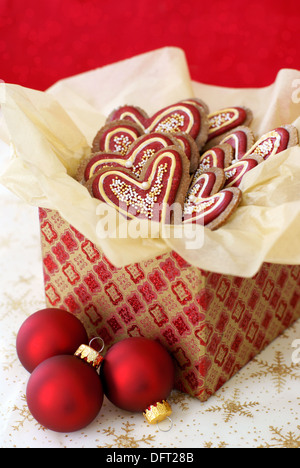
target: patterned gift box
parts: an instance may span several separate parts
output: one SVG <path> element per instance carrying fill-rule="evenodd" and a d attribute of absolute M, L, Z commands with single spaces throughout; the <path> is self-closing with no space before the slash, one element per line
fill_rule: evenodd
<path fill-rule="evenodd" d="M 176 388 L 203 401 L 207 399 L 240 369 L 300 316 L 300 266 L 278 265 L 264 263 L 258 273 L 252 278 L 245 278 L 219 274 L 203 270 L 190 265 L 174 251 L 146 261 L 119 268 L 112 265 L 97 247 L 63 219 L 56 210 L 39 209 L 46 302 L 47 306 L 64 308 L 77 316 L 86 327 L 90 337 L 97 335 L 102 337 L 107 349 L 116 342 L 129 336 L 143 336 L 160 341 L 173 356 L 176 367 Z"/>

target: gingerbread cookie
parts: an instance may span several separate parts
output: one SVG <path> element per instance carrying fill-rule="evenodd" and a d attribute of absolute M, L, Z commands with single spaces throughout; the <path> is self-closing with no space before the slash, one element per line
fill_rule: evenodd
<path fill-rule="evenodd" d="M 170 135 L 157 133 L 153 133 L 145 134 L 140 137 L 131 144 L 129 151 L 125 154 L 110 152 L 99 152 L 92 154 L 84 159 L 81 163 L 78 170 L 76 178 L 79 181 L 84 183 L 102 169 L 108 167 L 128 168 L 135 175 L 139 177 L 143 167 L 149 158 L 153 156 L 158 151 L 169 146 L 179 145 L 179 141 Z"/>
<path fill-rule="evenodd" d="M 185 203 L 183 223 L 196 223 L 204 226 L 211 230 L 215 230 L 225 224 L 229 218 L 236 210 L 242 199 L 242 193 L 240 189 L 236 187 L 231 187 L 229 188 L 225 188 L 213 195 L 206 198 L 195 199 L 189 200 Z"/>
<path fill-rule="evenodd" d="M 195 201 L 201 199 L 206 198 L 218 192 L 222 189 L 224 185 L 226 180 L 224 171 L 219 168 L 210 168 L 208 171 L 199 175 L 195 175 L 192 180 L 191 184 L 186 197 L 186 203 L 189 203 L 189 201 Z"/>
<path fill-rule="evenodd" d="M 260 156 L 254 154 L 240 160 L 228 167 L 224 170 L 226 181 L 224 187 L 238 187 L 240 184 L 244 176 L 247 172 L 251 170 L 259 164 L 265 160 Z"/>
<path fill-rule="evenodd" d="M 207 142 L 205 149 L 208 149 L 220 143 L 224 136 L 226 134 L 234 129 L 239 126 L 249 126 L 252 120 L 253 115 L 251 110 L 247 108 L 243 107 L 230 107 L 219 110 L 213 112 L 208 115 L 209 124 L 209 128 Z"/>
<path fill-rule="evenodd" d="M 193 139 L 186 134 L 176 134 L 176 138 L 169 134 L 164 134 L 157 132 L 153 132 L 141 136 L 131 144 L 126 154 L 111 152 L 101 152 L 93 153 L 82 160 L 77 171 L 76 180 L 83 183 L 98 172 L 100 169 L 111 166 L 118 167 L 124 167 L 129 169 L 137 176 L 139 176 L 143 166 L 151 156 L 161 149 L 170 146 L 177 145 L 183 149 L 190 162 L 190 172 L 193 172 L 198 165 L 199 157 L 199 152 Z"/>
<path fill-rule="evenodd" d="M 93 141 L 92 148 L 92 153 L 96 153 L 101 151 L 106 151 L 119 153 L 123 155 L 126 155 L 132 143 L 144 133 L 143 129 L 136 124 L 130 121 L 125 121 L 114 121 L 109 124 L 102 127 L 96 135 Z"/>
<path fill-rule="evenodd" d="M 152 117 L 148 117 L 145 111 L 135 106 L 122 106 L 112 112 L 108 117 L 107 122 L 118 120 L 128 120 L 141 126 L 145 132 L 178 133 L 186 133 L 194 139 L 199 149 L 204 145 L 207 139 L 209 125 L 207 116 L 205 110 L 201 106 L 194 103 L 182 101 L 166 107 L 155 113 Z"/>
<path fill-rule="evenodd" d="M 139 178 L 133 175 L 128 169 L 114 168 L 108 168 L 100 170 L 98 174 L 88 180 L 86 186 L 92 196 L 112 206 L 128 219 L 137 218 L 166 223 L 174 223 L 173 215 L 169 213 L 174 203 L 182 208 L 188 188 L 190 179 L 189 172 L 189 162 L 184 153 L 179 147 L 173 146 L 162 149 L 149 159 L 143 168 Z"/>
<path fill-rule="evenodd" d="M 285 126 L 278 127 L 263 135 L 248 151 L 242 158 L 246 158 L 250 155 L 259 155 L 265 160 L 271 156 L 280 152 L 299 143 L 298 132 L 295 126 L 291 125 L 283 125 Z"/>
<path fill-rule="evenodd" d="M 220 144 L 228 144 L 233 147 L 234 153 L 234 160 L 240 160 L 244 156 L 253 145 L 255 141 L 254 134 L 250 128 L 245 126 L 239 126 L 233 131 L 227 134 L 220 142 Z"/>
<path fill-rule="evenodd" d="M 223 145 L 218 145 L 208 150 L 201 155 L 198 166 L 197 171 L 198 174 L 206 171 L 213 167 L 224 169 L 230 165 L 231 165 L 233 158 L 233 149 L 230 145 L 226 144 L 221 144 Z"/>

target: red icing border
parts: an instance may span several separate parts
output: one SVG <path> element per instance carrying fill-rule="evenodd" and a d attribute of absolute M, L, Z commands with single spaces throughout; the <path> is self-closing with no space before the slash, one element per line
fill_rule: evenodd
<path fill-rule="evenodd" d="M 238 126 L 243 124 L 246 120 L 247 119 L 247 115 L 246 110 L 240 107 L 229 107 L 231 108 L 222 109 L 219 111 L 219 115 L 223 114 L 221 113 L 226 113 L 227 110 L 233 109 L 238 110 L 238 116 L 232 121 L 227 125 L 226 124 L 223 128 L 218 127 L 213 131 L 209 133 L 207 141 L 209 141 L 217 136 L 221 135 Z M 210 123 L 211 119 L 216 117 L 215 115 L 212 117 L 208 116 Z"/>

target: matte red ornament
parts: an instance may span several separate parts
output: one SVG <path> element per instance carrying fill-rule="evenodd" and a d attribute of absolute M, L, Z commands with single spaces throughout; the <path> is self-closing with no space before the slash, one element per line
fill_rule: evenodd
<path fill-rule="evenodd" d="M 131 337 L 123 340 L 113 345 L 105 355 L 101 368 L 100 374 L 103 384 L 104 391 L 108 399 L 119 408 L 133 412 L 138 412 L 145 411 L 148 407 L 166 399 L 173 388 L 174 382 L 174 365 L 171 356 L 164 347 L 157 342 L 153 340 L 141 337 Z"/>
<path fill-rule="evenodd" d="M 27 371 L 31 373 L 44 360 L 56 355 L 68 354 L 72 355 L 81 344 L 88 344 L 88 337 L 85 328 L 78 318 L 65 310 L 54 308 L 46 308 L 36 312 L 27 318 L 20 328 L 17 336 L 16 345 L 17 354 L 20 361 Z"/>
<path fill-rule="evenodd" d="M 27 384 L 26 395 L 29 410 L 34 418 L 42 425 L 48 429 L 58 432 L 71 432 L 81 430 L 94 420 L 98 414 L 102 406 L 103 400 L 103 390 L 101 381 L 98 373 L 92 365 L 76 356 L 64 355 L 52 357 L 42 362 L 32 373 Z"/>

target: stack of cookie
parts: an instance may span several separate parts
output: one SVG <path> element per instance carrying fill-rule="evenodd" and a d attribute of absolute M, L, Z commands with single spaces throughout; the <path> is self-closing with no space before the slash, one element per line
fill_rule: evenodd
<path fill-rule="evenodd" d="M 115 110 L 109 115 L 105 124 L 95 136 L 90 155 L 82 160 L 78 169 L 76 179 L 86 186 L 92 196 L 112 206 L 128 219 L 137 218 L 166 223 L 200 223 L 213 231 L 223 225 L 241 203 L 242 193 L 239 186 L 246 173 L 273 155 L 298 144 L 298 131 L 293 125 L 287 125 L 276 128 L 263 135 L 256 141 L 250 126 L 252 119 L 252 111 L 243 107 L 231 107 L 210 113 L 207 104 L 199 99 L 194 98 L 180 101 L 161 110 L 150 117 L 139 107 L 126 105 Z"/>

